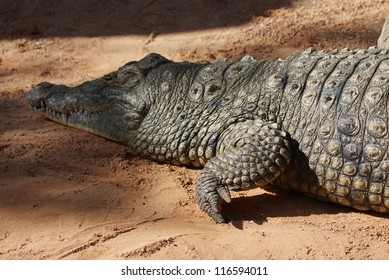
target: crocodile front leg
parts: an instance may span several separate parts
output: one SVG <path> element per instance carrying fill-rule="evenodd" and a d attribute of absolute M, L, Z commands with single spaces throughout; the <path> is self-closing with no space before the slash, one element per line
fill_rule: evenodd
<path fill-rule="evenodd" d="M 267 123 L 261 120 L 248 120 L 230 126 L 226 131 L 222 133 L 220 141 L 217 148 L 217 155 L 206 163 L 198 182 L 196 193 L 196 197 L 200 207 L 204 211 L 218 223 L 227 222 L 221 213 L 221 198 L 228 203 L 231 201 L 229 190 L 243 190 L 255 187 L 261 187 L 274 181 L 287 167 L 291 157 L 291 151 L 290 136 L 285 132 L 280 130 L 276 123 Z"/>

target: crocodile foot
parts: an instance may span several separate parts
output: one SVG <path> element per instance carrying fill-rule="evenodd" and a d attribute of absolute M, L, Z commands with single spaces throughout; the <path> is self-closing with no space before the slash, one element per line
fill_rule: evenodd
<path fill-rule="evenodd" d="M 219 184 L 215 176 L 208 170 L 204 170 L 201 177 L 200 177 L 196 191 L 196 198 L 199 205 L 201 209 L 209 215 L 217 223 L 227 223 L 228 221 L 221 213 L 221 204 L 223 199 L 226 203 L 231 203 L 231 198 L 230 193 L 228 187 Z"/>

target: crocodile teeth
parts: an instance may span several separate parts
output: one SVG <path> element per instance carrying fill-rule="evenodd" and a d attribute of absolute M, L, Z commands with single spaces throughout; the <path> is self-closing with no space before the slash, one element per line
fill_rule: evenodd
<path fill-rule="evenodd" d="M 61 118 L 64 123 L 67 123 L 68 122 L 68 118 L 67 114 L 61 114 Z"/>

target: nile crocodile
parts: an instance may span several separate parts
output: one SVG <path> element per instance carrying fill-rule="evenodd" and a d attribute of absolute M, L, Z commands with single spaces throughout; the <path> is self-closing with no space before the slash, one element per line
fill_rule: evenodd
<path fill-rule="evenodd" d="M 366 50 L 337 50 L 326 52 L 309 49 L 284 60 L 256 60 L 248 55 L 236 62 L 221 60 L 213 64 L 207 63 L 173 62 L 157 54 L 151 54 L 139 61 L 129 62 L 117 70 L 95 80 L 86 82 L 76 87 L 41 83 L 28 93 L 27 99 L 32 109 L 50 119 L 66 125 L 79 128 L 130 146 L 132 150 L 139 155 L 159 162 L 203 168 L 197 184 L 196 198 L 200 207 L 218 223 L 227 222 L 222 213 L 222 201 L 231 202 L 230 192 L 272 185 L 361 210 L 371 210 L 379 212 L 389 212 L 389 123 L 389 51 L 372 48 Z"/>

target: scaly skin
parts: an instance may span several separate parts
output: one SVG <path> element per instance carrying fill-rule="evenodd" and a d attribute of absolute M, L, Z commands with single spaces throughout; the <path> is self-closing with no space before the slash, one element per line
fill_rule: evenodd
<path fill-rule="evenodd" d="M 224 59 L 213 64 L 187 63 L 174 63 L 154 53 L 137 62 L 131 62 L 102 78 L 71 88 L 42 83 L 26 95 L 30 106 L 36 111 L 55 121 L 85 130 L 128 145 L 139 155 L 161 162 L 203 168 L 197 187 L 196 196 L 200 207 L 219 224 L 227 221 L 222 214 L 221 201 L 231 202 L 230 190 L 237 191 L 270 184 L 300 192 L 310 196 L 363 210 L 373 210 L 379 212 L 389 212 L 389 143 L 388 139 L 389 97 L 389 52 L 376 49 L 353 51 L 345 50 L 326 53 L 310 49 L 286 60 L 268 61 L 245 57 L 234 64 Z"/>

